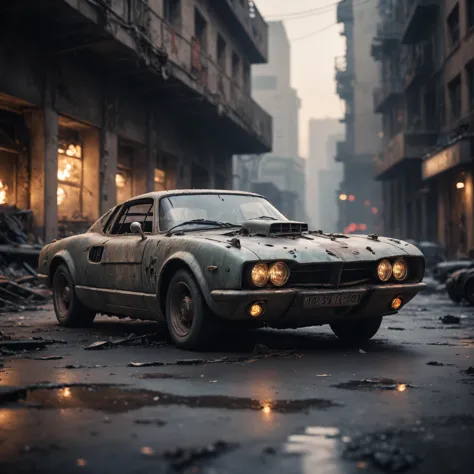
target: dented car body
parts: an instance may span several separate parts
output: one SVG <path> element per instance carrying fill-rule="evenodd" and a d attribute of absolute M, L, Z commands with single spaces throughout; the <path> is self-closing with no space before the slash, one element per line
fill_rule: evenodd
<path fill-rule="evenodd" d="M 60 323 L 67 326 L 90 324 L 96 313 L 149 320 L 166 321 L 172 338 L 178 346 L 191 349 L 206 347 L 220 329 L 237 325 L 289 328 L 329 324 L 341 339 L 367 340 L 377 332 L 382 317 L 396 312 L 424 288 L 424 257 L 416 247 L 403 241 L 375 236 L 331 234 L 309 231 L 307 224 L 289 221 L 263 197 L 253 193 L 209 190 L 177 190 L 141 195 L 113 208 L 93 225 L 87 233 L 52 242 L 42 250 L 39 260 L 39 273 L 52 289 L 56 314 Z"/>

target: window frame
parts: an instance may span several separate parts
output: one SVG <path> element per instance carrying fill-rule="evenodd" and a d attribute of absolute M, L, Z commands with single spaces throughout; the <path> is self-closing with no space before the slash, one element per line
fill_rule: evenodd
<path fill-rule="evenodd" d="M 111 237 L 122 237 L 124 236 L 137 235 L 133 233 L 118 234 L 120 233 L 112 233 L 111 231 L 115 226 L 118 221 L 123 217 L 125 211 L 136 205 L 145 204 L 150 204 L 152 200 L 153 213 L 152 222 L 152 231 L 149 233 L 145 233 L 145 235 L 154 235 L 158 233 L 157 224 L 157 200 L 154 198 L 141 198 L 128 201 L 124 203 L 119 207 L 119 211 L 115 214 L 114 218 L 108 224 L 105 234 Z"/>

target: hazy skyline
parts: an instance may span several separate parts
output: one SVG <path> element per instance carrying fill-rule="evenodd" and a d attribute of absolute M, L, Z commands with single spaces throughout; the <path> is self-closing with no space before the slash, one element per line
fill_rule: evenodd
<path fill-rule="evenodd" d="M 335 56 L 345 55 L 345 38 L 339 35 L 343 28 L 341 24 L 336 24 L 336 13 L 335 0 L 294 0 L 290 2 L 286 0 L 256 0 L 257 7 L 267 21 L 283 20 L 291 45 L 291 84 L 297 90 L 302 102 L 302 107 L 300 112 L 299 143 L 300 156 L 307 157 L 308 150 L 308 119 L 313 118 L 321 118 L 326 117 L 339 118 L 343 117 L 344 105 L 335 92 L 334 67 Z M 312 9 L 312 12 L 298 14 Z M 315 33 L 325 28 L 326 30 Z"/>

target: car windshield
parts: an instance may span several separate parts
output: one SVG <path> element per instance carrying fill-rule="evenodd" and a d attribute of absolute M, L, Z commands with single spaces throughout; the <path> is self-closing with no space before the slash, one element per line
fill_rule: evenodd
<path fill-rule="evenodd" d="M 159 221 L 160 231 L 167 231 L 173 227 L 184 222 L 200 219 L 224 222 L 239 225 L 248 220 L 262 218 L 267 219 L 272 218 L 276 220 L 288 220 L 278 210 L 265 199 L 257 196 L 233 194 L 210 194 L 184 194 L 167 197 L 160 200 Z M 197 229 L 210 226 L 204 221 L 203 223 L 187 225 L 183 225 L 181 230 Z"/>

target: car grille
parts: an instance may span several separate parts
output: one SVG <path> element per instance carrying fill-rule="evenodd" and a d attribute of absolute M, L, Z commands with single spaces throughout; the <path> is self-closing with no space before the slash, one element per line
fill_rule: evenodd
<path fill-rule="evenodd" d="M 346 285 L 356 284 L 360 282 L 366 281 L 370 281 L 374 279 L 374 262 L 350 262 L 344 264 L 343 269 L 341 274 L 340 283 L 341 286 Z"/>
<path fill-rule="evenodd" d="M 336 288 L 340 286 L 348 286 L 369 281 L 374 281 L 374 262 L 349 262 L 344 264 L 337 263 L 317 264 L 304 264 L 296 265 L 291 269 L 290 276 L 287 286 L 320 286 Z"/>

